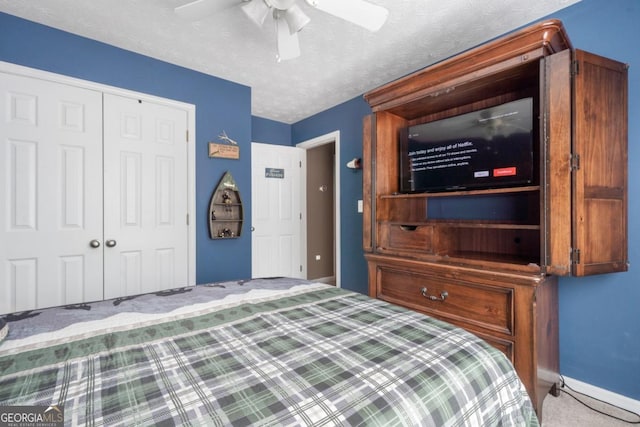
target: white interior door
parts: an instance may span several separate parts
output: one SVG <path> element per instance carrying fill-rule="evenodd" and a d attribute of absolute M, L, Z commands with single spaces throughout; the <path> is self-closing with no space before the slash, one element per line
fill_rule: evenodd
<path fill-rule="evenodd" d="M 183 109 L 116 95 L 104 94 L 104 159 L 105 223 L 104 228 L 105 250 L 105 298 L 142 293 L 188 285 L 188 230 L 187 217 L 188 211 L 187 148 L 187 112 Z"/>
<path fill-rule="evenodd" d="M 0 214 L 0 313 L 4 313 L 77 302 L 103 299 L 102 269 L 102 93 L 32 78 L 0 73 L 0 198 L 2 204 Z M 90 244 L 91 240 L 101 245 L 93 249 Z"/>
<path fill-rule="evenodd" d="M 252 143 L 252 277 L 273 277 L 277 276 L 302 277 L 301 264 L 302 247 L 301 242 L 301 166 L 304 150 L 294 147 L 266 144 Z"/>

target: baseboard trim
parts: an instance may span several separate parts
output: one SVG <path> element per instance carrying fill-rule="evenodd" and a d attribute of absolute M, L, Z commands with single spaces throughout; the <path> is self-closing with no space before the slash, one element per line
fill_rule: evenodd
<path fill-rule="evenodd" d="M 324 277 L 313 279 L 308 279 L 315 282 L 326 283 L 335 283 L 336 278 L 334 277 L 336 276 L 326 276 L 328 277 Z"/>
<path fill-rule="evenodd" d="M 569 377 L 563 376 L 565 384 L 572 389 L 578 392 L 603 401 L 610 404 L 627 410 L 640 415 L 640 401 L 601 388 Z"/>

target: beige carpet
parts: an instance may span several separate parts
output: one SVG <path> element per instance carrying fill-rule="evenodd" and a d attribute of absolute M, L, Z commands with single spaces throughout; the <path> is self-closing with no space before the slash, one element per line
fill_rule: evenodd
<path fill-rule="evenodd" d="M 611 427 L 640 425 L 640 417 L 634 415 L 625 411 L 570 391 L 570 393 L 589 405 L 601 411 L 629 421 L 631 423 L 620 421 L 598 413 L 586 407 L 564 392 L 561 392 L 559 398 L 548 394 L 543 403 L 543 408 L 542 427 Z"/>

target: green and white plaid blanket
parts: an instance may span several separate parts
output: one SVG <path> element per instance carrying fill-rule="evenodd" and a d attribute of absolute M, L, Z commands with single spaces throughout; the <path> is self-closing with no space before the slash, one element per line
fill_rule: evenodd
<path fill-rule="evenodd" d="M 321 284 L 305 284 L 272 291 L 256 289 L 162 313 L 110 313 L 107 318 L 90 320 L 87 325 L 76 323 L 35 336 L 12 331 L 19 338 L 11 340 L 12 329 L 20 329 L 20 315 L 10 322 L 8 341 L 0 345 L 0 405 L 63 405 L 66 425 L 160 425 L 381 426 L 535 426 L 539 424 L 523 385 L 503 354 L 473 335 L 432 318 L 357 294 Z"/>

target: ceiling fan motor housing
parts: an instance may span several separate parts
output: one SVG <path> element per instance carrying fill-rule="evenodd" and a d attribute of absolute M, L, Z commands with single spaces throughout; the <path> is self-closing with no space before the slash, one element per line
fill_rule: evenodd
<path fill-rule="evenodd" d="M 270 7 L 281 10 L 286 10 L 293 6 L 295 4 L 296 0 L 264 0 L 265 3 Z"/>

